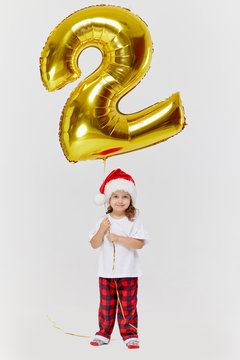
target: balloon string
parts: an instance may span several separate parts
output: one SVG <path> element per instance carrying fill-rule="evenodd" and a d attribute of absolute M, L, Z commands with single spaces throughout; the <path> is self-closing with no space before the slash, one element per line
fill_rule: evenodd
<path fill-rule="evenodd" d="M 52 323 L 53 327 L 63 332 L 68 335 L 80 337 L 87 338 L 92 338 L 92 336 L 82 335 L 72 333 L 64 331 L 63 329 L 56 325 L 56 322 L 52 320 L 49 316 L 50 315 L 46 315 L 47 319 Z M 111 339 L 111 341 L 115 341 L 119 339 Z"/>
<path fill-rule="evenodd" d="M 112 271 L 114 271 L 115 265 L 115 244 L 113 241 L 113 264 Z M 110 231 L 109 232 L 110 234 Z"/>
<path fill-rule="evenodd" d="M 117 296 L 118 298 L 118 302 L 120 306 L 123 317 L 125 321 L 126 321 L 126 320 L 123 310 L 122 305 L 121 303 L 119 294 L 117 285 L 116 280 L 115 280 Z M 115 244 L 113 241 L 113 264 L 112 271 L 114 271 L 115 265 L 115 257 L 116 253 Z M 102 159 L 104 160 L 104 180 L 105 178 L 106 162 L 106 158 Z M 129 323 L 129 326 L 131 326 L 135 329 L 137 330 L 137 328 L 133 325 Z M 105 203 L 105 213 L 106 211 L 106 201 Z M 110 229 L 108 229 L 108 233 L 110 234 Z"/>
<path fill-rule="evenodd" d="M 48 319 L 53 325 L 53 327 L 65 333 L 65 334 L 75 336 L 87 338 L 91 338 L 91 336 L 82 335 L 70 333 L 65 331 L 61 328 L 57 326 L 55 321 L 53 321 L 47 314 L 46 316 Z"/>
<path fill-rule="evenodd" d="M 115 247 L 115 243 L 113 241 L 113 262 L 112 271 L 114 271 L 115 267 L 115 255 L 116 251 Z M 105 181 L 105 176 L 106 164 L 107 158 L 105 158 L 103 159 L 104 165 L 104 179 Z M 105 214 L 107 210 L 106 208 L 107 206 L 106 207 L 106 202 L 104 203 L 105 207 Z M 110 234 L 110 229 L 108 229 L 108 233 Z"/>
<path fill-rule="evenodd" d="M 124 320 L 126 321 L 126 320 L 123 310 L 117 286 L 116 280 L 115 279 L 116 289 L 117 295 L 119 304 L 121 309 Z M 115 265 L 115 255 L 116 253 L 115 244 L 113 241 L 113 264 L 112 271 L 114 271 Z M 105 178 L 106 162 L 106 158 L 103 159 L 104 163 L 104 180 Z M 137 328 L 133 325 L 129 323 L 129 326 L 131 326 L 135 329 L 137 330 Z M 105 207 L 105 213 L 106 211 L 106 202 L 104 203 Z M 110 229 L 108 229 L 108 233 L 110 234 Z"/>
<path fill-rule="evenodd" d="M 104 177 L 105 179 L 105 175 L 106 165 L 106 158 L 103 159 L 104 163 Z"/>
<path fill-rule="evenodd" d="M 126 323 L 126 319 L 123 311 L 122 305 L 121 303 L 119 294 L 116 280 L 115 279 L 116 289 L 117 295 L 119 304 L 121 309 L 122 314 L 125 321 Z M 129 323 L 127 324 L 130 326 L 131 326 L 136 330 L 138 330 L 135 326 Z"/>

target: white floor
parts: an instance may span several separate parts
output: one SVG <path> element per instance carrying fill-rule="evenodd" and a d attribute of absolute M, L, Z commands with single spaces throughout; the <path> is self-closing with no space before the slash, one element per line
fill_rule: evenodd
<path fill-rule="evenodd" d="M 160 309 L 155 313 L 148 313 L 149 317 L 144 319 L 140 331 L 140 342 L 141 348 L 137 350 L 128 350 L 120 337 L 116 323 L 110 344 L 102 347 L 94 347 L 88 344 L 91 339 L 68 335 L 53 327 L 51 322 L 47 318 L 44 309 L 31 309 L 13 308 L 9 306 L 4 312 L 1 322 L 5 324 L 5 329 L 2 326 L 0 354 L 1 359 L 8 360 L 46 360 L 55 359 L 59 360 L 72 359 L 92 359 L 106 359 L 110 358 L 119 359 L 123 357 L 127 359 L 134 358 L 145 359 L 149 356 L 158 354 L 158 359 L 171 360 L 193 360 L 238 360 L 240 355 L 237 339 L 231 331 L 230 319 L 226 319 L 225 323 L 220 323 L 217 318 L 217 314 L 202 318 L 193 313 L 191 321 L 188 314 L 163 314 Z M 86 311 L 81 314 L 76 314 L 72 311 L 61 311 L 57 309 L 54 313 L 56 324 L 67 332 L 83 335 L 90 335 L 94 324 L 89 325 Z M 59 313 L 59 319 L 56 318 Z"/>

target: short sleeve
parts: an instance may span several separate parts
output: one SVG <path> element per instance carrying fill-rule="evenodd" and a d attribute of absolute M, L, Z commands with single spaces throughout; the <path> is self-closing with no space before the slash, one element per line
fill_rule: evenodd
<path fill-rule="evenodd" d="M 97 220 L 97 222 L 96 222 L 94 227 L 93 227 L 89 233 L 89 236 L 88 241 L 90 242 L 92 238 L 97 232 L 99 229 L 101 223 L 104 218 L 103 216 L 102 218 Z"/>
<path fill-rule="evenodd" d="M 142 223 L 141 223 L 140 219 L 137 218 L 134 222 L 133 229 L 132 227 L 131 235 L 130 237 L 138 239 L 144 240 L 144 245 L 150 242 L 150 237 L 148 233 L 144 228 Z"/>

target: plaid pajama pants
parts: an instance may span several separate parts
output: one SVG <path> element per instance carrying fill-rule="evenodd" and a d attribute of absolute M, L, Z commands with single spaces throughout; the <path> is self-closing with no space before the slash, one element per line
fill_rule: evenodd
<path fill-rule="evenodd" d="M 99 331 L 95 334 L 110 339 L 114 326 L 117 311 L 117 316 L 120 333 L 124 341 L 131 338 L 138 338 L 137 329 L 138 324 L 137 303 L 138 277 L 116 278 L 103 278 L 99 277 L 100 303 L 98 316 L 99 320 Z M 124 319 L 117 295 L 116 283 L 120 300 L 125 318 Z M 133 324 L 133 327 L 129 324 Z"/>

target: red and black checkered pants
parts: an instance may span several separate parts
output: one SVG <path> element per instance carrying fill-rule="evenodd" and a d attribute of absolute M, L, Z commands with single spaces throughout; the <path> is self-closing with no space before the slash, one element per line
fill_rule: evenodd
<path fill-rule="evenodd" d="M 120 333 L 124 341 L 130 338 L 138 338 L 137 329 L 138 324 L 137 303 L 138 277 L 116 278 L 103 278 L 99 277 L 100 300 L 99 313 L 98 315 L 99 319 L 99 330 L 96 334 L 110 339 L 113 330 L 116 314 L 117 311 L 117 316 Z M 118 304 L 117 288 L 118 290 L 119 297 L 123 310 L 123 315 L 119 302 Z"/>

